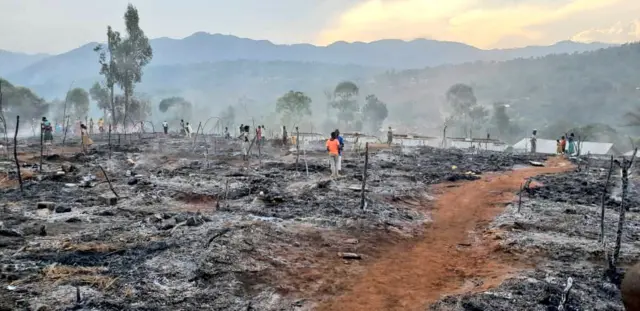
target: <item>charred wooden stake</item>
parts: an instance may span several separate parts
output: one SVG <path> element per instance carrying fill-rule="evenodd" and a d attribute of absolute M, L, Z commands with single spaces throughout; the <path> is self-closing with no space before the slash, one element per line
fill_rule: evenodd
<path fill-rule="evenodd" d="M 521 187 L 519 195 L 519 199 L 517 212 L 520 213 L 522 202 L 522 194 L 524 191 L 524 190 L 529 188 L 531 181 L 530 177 L 529 179 L 526 180 Z"/>
<path fill-rule="evenodd" d="M 43 166 L 43 149 L 44 151 L 43 142 L 43 126 L 41 123 L 40 130 L 40 153 L 39 168 L 40 172 L 42 172 Z"/>
<path fill-rule="evenodd" d="M 627 207 L 625 205 L 625 201 L 628 195 L 628 187 L 629 181 L 628 176 L 628 172 L 632 165 L 637 152 L 637 147 L 629 161 L 623 158 L 621 165 L 622 173 L 622 189 L 620 209 L 620 213 L 617 231 L 616 238 L 616 242 L 613 255 L 612 264 L 611 268 L 615 268 L 618 262 L 620 254 L 621 242 Z"/>
<path fill-rule="evenodd" d="M 605 242 L 605 238 L 604 234 L 605 230 L 604 224 L 605 212 L 605 205 L 608 187 L 613 168 L 614 160 L 613 156 L 611 156 L 610 161 L 610 167 L 608 172 L 607 177 L 603 190 L 601 202 L 600 221 L 600 241 L 604 246 Z"/>
<path fill-rule="evenodd" d="M 23 188 L 23 183 L 21 175 L 19 162 L 17 152 L 17 138 L 19 127 L 19 116 L 17 116 L 16 119 L 16 127 L 14 137 L 14 157 L 16 165 L 18 178 L 19 182 L 20 188 L 21 193 L 24 193 Z"/>
<path fill-rule="evenodd" d="M 361 209 L 365 209 L 365 191 L 367 174 L 368 160 L 368 155 L 369 151 L 368 146 L 368 141 L 365 145 L 365 158 L 363 172 L 362 180 L 361 199 Z"/>
<path fill-rule="evenodd" d="M 299 128 L 296 126 L 296 162 L 296 171 L 298 171 L 299 157 L 299 143 L 300 137 L 299 132 Z"/>
<path fill-rule="evenodd" d="M 119 196 L 114 189 L 111 182 L 108 177 L 107 173 L 105 171 L 102 167 L 103 166 L 98 165 L 98 166 L 101 170 L 111 190 L 118 199 L 119 197 Z"/>
<path fill-rule="evenodd" d="M 195 150 L 197 137 L 201 127 L 202 123 L 203 122 L 199 122 L 199 124 L 196 132 L 194 136 L 193 146 L 192 149 L 192 153 Z"/>
<path fill-rule="evenodd" d="M 110 160 L 111 158 L 111 134 L 112 128 L 111 130 L 111 125 L 109 125 L 108 132 L 108 141 L 109 151 L 109 155 L 108 156 Z"/>

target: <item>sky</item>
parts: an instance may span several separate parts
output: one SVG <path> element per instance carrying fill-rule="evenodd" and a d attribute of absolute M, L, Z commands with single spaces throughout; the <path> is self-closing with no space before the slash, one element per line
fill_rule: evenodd
<path fill-rule="evenodd" d="M 461 42 L 485 49 L 518 47 L 530 45 L 549 45 L 562 40 L 617 43 L 640 41 L 640 1 L 636 0 L 267 0 L 130 0 L 0 0 L 0 49 L 18 52 L 55 54 L 64 52 L 90 42 L 101 42 L 105 40 L 106 26 L 111 25 L 117 30 L 125 26 L 122 17 L 129 1 L 140 11 L 142 29 L 151 38 L 165 37 L 182 38 L 199 31 L 228 34 L 255 39 L 266 39 L 278 44 L 307 43 L 326 45 L 336 41 L 373 41 L 381 39 L 401 39 L 408 40 L 419 38 Z"/>

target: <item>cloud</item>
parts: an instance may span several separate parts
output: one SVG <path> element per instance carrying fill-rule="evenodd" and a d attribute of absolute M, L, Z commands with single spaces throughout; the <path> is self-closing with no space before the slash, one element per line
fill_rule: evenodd
<path fill-rule="evenodd" d="M 582 42 L 596 42 L 619 43 L 623 43 L 640 41 L 640 19 L 636 19 L 636 20 L 626 23 L 619 21 L 609 27 L 601 28 L 595 28 L 583 31 L 576 34 L 571 38 L 573 41 Z"/>
<path fill-rule="evenodd" d="M 437 40 L 460 41 L 484 48 L 502 47 L 509 42 L 552 43 L 569 38 L 575 31 L 567 33 L 561 29 L 546 26 L 552 24 L 567 23 L 560 28 L 572 29 L 575 25 L 584 23 L 581 15 L 607 12 L 612 17 L 617 12 L 623 12 L 638 0 L 568 0 L 546 1 L 468 0 L 449 0 L 445 1 L 427 0 L 398 0 L 392 1 L 368 0 L 344 12 L 332 25 L 321 32 L 317 39 L 317 43 L 326 44 L 337 40 L 358 41 L 370 41 L 382 38 L 393 38 L 410 39 L 428 36 Z"/>

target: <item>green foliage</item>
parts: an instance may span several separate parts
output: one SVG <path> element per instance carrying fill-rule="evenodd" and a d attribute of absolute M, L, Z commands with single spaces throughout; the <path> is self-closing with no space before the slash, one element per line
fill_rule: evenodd
<path fill-rule="evenodd" d="M 363 108 L 363 116 L 365 123 L 369 128 L 370 131 L 376 133 L 381 127 L 383 122 L 388 116 L 388 112 L 387 105 L 381 101 L 374 95 L 368 95 L 366 98 L 366 103 Z"/>
<path fill-rule="evenodd" d="M 355 119 L 355 115 L 359 110 L 359 106 L 357 101 L 357 97 L 359 94 L 359 87 L 354 82 L 348 81 L 338 83 L 334 90 L 334 99 L 331 105 L 333 108 L 338 110 L 337 120 L 338 118 L 338 124 L 344 124 L 349 128 L 349 123 Z"/>
<path fill-rule="evenodd" d="M 463 84 L 459 83 L 450 87 L 446 93 L 446 97 L 447 101 L 453 109 L 454 115 L 460 117 L 464 116 L 468 116 L 473 106 L 476 106 L 477 100 L 472 88 L 470 86 Z"/>
<path fill-rule="evenodd" d="M 72 113 L 67 115 L 73 115 L 77 119 L 83 120 L 87 117 L 89 109 L 89 93 L 85 90 L 81 88 L 74 88 L 68 93 L 67 98 L 69 104 L 72 111 Z"/>
<path fill-rule="evenodd" d="M 310 105 L 312 101 L 309 97 L 302 92 L 296 91 L 289 91 L 277 100 L 276 105 L 276 112 L 281 115 L 282 124 L 289 125 L 299 125 L 302 117 L 311 115 Z"/>
<path fill-rule="evenodd" d="M 112 123 L 117 126 L 118 122 L 116 117 L 117 109 L 114 98 L 114 87 L 118 78 L 118 67 L 115 56 L 119 46 L 122 40 L 119 32 L 113 30 L 111 26 L 107 26 L 107 45 L 106 50 L 102 45 L 98 45 L 94 50 L 99 54 L 100 75 L 103 75 L 105 79 L 105 83 L 109 93 L 108 99 L 109 107 L 108 107 L 111 111 L 112 119 Z M 107 54 L 108 52 L 109 59 L 107 59 Z M 107 108 L 102 108 L 106 111 Z"/>
<path fill-rule="evenodd" d="M 133 95 L 135 84 L 141 82 L 143 73 L 142 69 L 152 60 L 153 53 L 147 37 L 139 26 L 139 18 L 138 11 L 133 5 L 129 4 L 124 16 L 127 36 L 119 43 L 115 51 L 116 68 L 117 68 L 116 82 L 124 92 L 124 115 L 123 120 L 127 118 L 127 112 L 131 109 L 135 109 L 134 104 L 130 99 Z"/>
<path fill-rule="evenodd" d="M 138 121 L 145 120 L 152 115 L 151 103 L 149 99 L 145 97 L 141 96 L 137 96 L 129 98 L 129 106 L 125 116 L 125 111 L 124 109 L 126 100 L 124 95 L 118 95 L 114 98 L 117 109 L 117 113 L 116 117 L 121 120 L 125 120 L 131 124 L 137 124 Z"/>
<path fill-rule="evenodd" d="M 97 105 L 100 110 L 104 110 L 104 114 L 106 115 L 106 110 L 110 108 L 109 90 L 103 86 L 99 82 L 95 82 L 89 91 L 91 98 Z"/>
<path fill-rule="evenodd" d="M 49 108 L 49 104 L 44 100 L 27 88 L 13 85 L 0 77 L 0 99 L 1 97 L 0 108 L 4 119 L 10 124 L 16 115 L 20 115 L 25 121 L 33 118 L 40 118 L 48 112 Z"/>
<path fill-rule="evenodd" d="M 510 133 L 511 125 L 511 121 L 509 116 L 507 113 L 507 107 L 505 103 L 501 102 L 495 102 L 493 105 L 493 110 L 491 123 L 497 130 L 501 139 L 509 140 L 511 137 Z"/>

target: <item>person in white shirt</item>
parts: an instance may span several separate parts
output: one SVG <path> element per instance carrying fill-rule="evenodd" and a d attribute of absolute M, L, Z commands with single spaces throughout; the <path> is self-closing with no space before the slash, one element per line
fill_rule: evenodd
<path fill-rule="evenodd" d="M 190 138 L 192 133 L 192 128 L 190 124 L 190 123 L 187 122 L 186 125 L 186 137 Z"/>
<path fill-rule="evenodd" d="M 167 121 L 164 121 L 162 124 L 165 136 L 166 135 L 168 134 L 168 125 Z"/>

